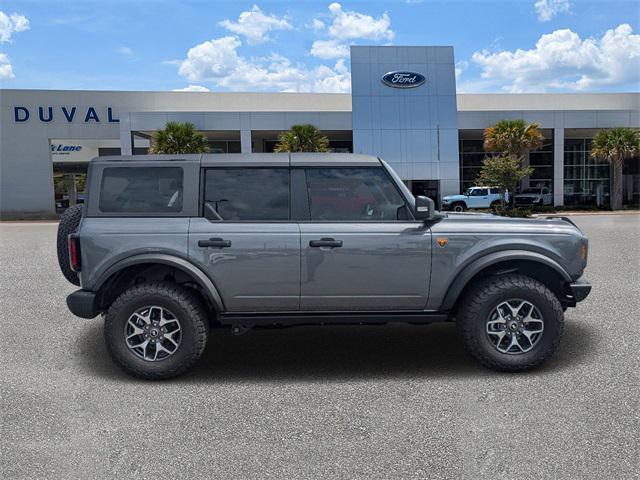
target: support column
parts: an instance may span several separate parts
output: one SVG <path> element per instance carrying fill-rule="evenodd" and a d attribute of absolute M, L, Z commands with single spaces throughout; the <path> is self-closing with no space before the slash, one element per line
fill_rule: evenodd
<path fill-rule="evenodd" d="M 240 132 L 241 148 L 241 153 L 252 153 L 252 143 L 251 130 L 241 130 Z"/>
<path fill-rule="evenodd" d="M 119 124 L 120 130 L 120 139 L 121 155 L 133 155 L 133 141 L 132 132 L 130 127 L 131 123 L 130 119 L 129 114 L 122 114 Z"/>
<path fill-rule="evenodd" d="M 554 143 L 553 166 L 554 177 L 553 180 L 553 198 L 554 206 L 564 206 L 564 128 L 554 128 Z"/>

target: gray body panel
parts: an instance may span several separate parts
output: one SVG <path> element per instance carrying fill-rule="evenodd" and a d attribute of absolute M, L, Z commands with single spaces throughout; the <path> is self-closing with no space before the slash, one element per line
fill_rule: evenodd
<path fill-rule="evenodd" d="M 431 232 L 422 222 L 409 222 L 361 223 L 318 223 L 312 222 L 300 224 L 302 253 L 301 281 L 301 309 L 306 310 L 423 310 L 428 296 L 431 261 Z M 310 247 L 308 242 L 327 237 L 344 242 L 340 248 Z"/>
<path fill-rule="evenodd" d="M 188 250 L 190 260 L 204 271 L 218 287 L 228 311 L 295 311 L 299 309 L 300 293 L 300 231 L 297 223 L 215 222 L 200 217 L 191 219 Z M 227 248 L 199 247 L 197 241 L 220 237 L 231 242 L 231 246 Z"/>

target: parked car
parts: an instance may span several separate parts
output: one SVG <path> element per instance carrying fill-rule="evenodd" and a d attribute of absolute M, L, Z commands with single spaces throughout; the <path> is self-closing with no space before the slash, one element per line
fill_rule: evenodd
<path fill-rule="evenodd" d="M 545 187 L 537 187 L 533 188 L 528 188 L 514 195 L 516 205 L 553 205 L 553 196 L 550 190 Z"/>
<path fill-rule="evenodd" d="M 500 204 L 500 192 L 498 188 L 494 187 L 476 187 L 468 188 L 462 195 L 449 195 L 442 198 L 442 206 L 444 210 L 451 210 L 461 212 L 471 208 L 474 209 L 494 208 Z M 505 201 L 508 201 L 508 191 L 505 195 Z"/>
<path fill-rule="evenodd" d="M 413 196 L 392 169 L 381 159 L 364 155 L 295 153 L 291 154 L 234 154 L 101 157 L 90 162 L 88 196 L 84 205 L 73 206 L 62 215 L 58 232 L 58 258 L 63 275 L 80 288 L 66 297 L 70 312 L 85 319 L 103 315 L 106 345 L 113 361 L 131 375 L 148 379 L 169 378 L 189 370 L 203 354 L 210 331 L 226 328 L 238 336 L 250 329 L 315 324 L 361 324 L 455 322 L 467 350 L 484 366 L 501 371 L 524 371 L 542 364 L 559 346 L 564 321 L 563 310 L 586 298 L 592 288 L 583 275 L 587 262 L 588 241 L 581 231 L 566 218 L 528 219 L 437 212 L 431 199 Z"/>

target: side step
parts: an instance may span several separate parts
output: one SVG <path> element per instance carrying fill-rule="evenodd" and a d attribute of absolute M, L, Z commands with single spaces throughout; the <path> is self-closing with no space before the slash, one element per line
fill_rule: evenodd
<path fill-rule="evenodd" d="M 423 324 L 446 321 L 450 318 L 448 314 L 434 311 L 386 311 L 364 312 L 317 312 L 244 312 L 219 314 L 218 318 L 222 325 L 260 326 L 277 325 L 314 325 L 337 324 L 367 324 L 402 323 L 416 323 Z"/>

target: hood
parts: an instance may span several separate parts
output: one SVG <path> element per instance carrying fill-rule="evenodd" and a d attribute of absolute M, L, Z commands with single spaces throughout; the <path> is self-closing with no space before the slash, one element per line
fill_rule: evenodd
<path fill-rule="evenodd" d="M 470 232 L 477 231 L 515 231 L 519 233 L 529 232 L 530 233 L 539 233 L 555 231 L 556 233 L 561 231 L 572 232 L 580 232 L 579 228 L 567 219 L 566 220 L 560 217 L 553 217 L 517 218 L 500 216 L 489 213 L 446 212 L 444 219 L 433 227 L 439 226 L 438 230 L 451 228 Z"/>
<path fill-rule="evenodd" d="M 448 195 L 443 197 L 443 200 L 453 201 L 456 200 L 463 200 L 467 198 L 467 196 L 465 195 L 460 194 L 456 195 Z"/>

